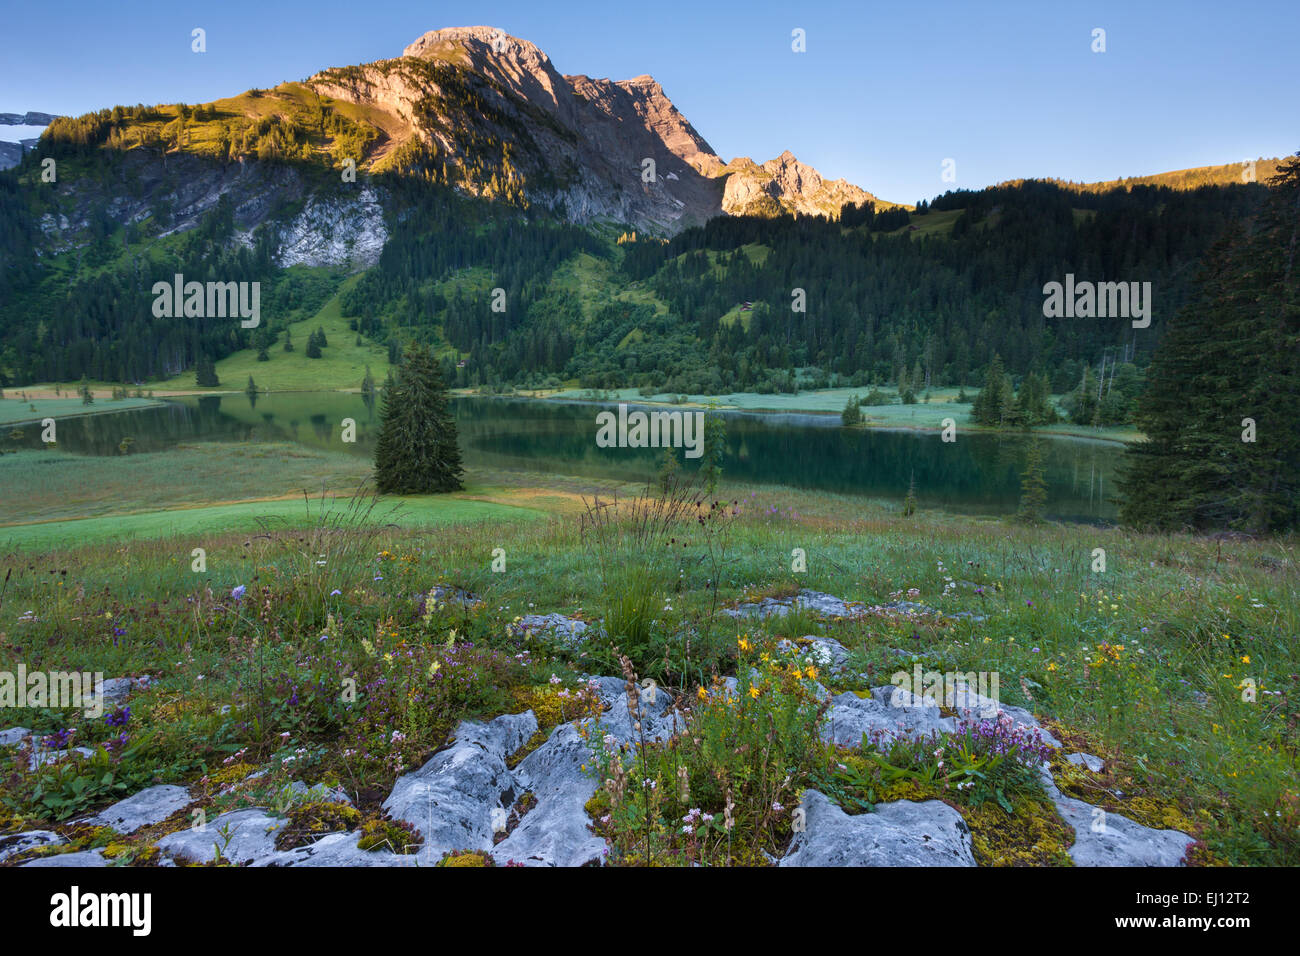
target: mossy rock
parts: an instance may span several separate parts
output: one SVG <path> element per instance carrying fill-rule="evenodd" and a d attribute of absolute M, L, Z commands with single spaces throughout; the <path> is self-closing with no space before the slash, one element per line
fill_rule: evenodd
<path fill-rule="evenodd" d="M 400 854 L 414 853 L 423 843 L 422 835 L 410 824 L 405 821 L 396 821 L 376 816 L 372 816 L 364 821 L 361 828 L 362 834 L 358 842 L 358 848 L 365 851 L 387 850 Z"/>
<path fill-rule="evenodd" d="M 540 747 L 550 738 L 551 728 L 544 728 L 540 727 L 519 750 L 509 756 L 506 761 L 507 767 L 512 770 L 529 755 Z"/>
<path fill-rule="evenodd" d="M 495 865 L 490 855 L 481 852 L 459 851 L 452 851 L 436 864 L 440 867 L 491 867 Z"/>
<path fill-rule="evenodd" d="M 222 786 L 242 782 L 259 769 L 256 765 L 243 762 L 237 762 L 231 765 L 209 773 L 208 778 L 209 782 Z"/>
<path fill-rule="evenodd" d="M 1008 813 L 994 801 L 985 801 L 979 807 L 958 807 L 971 831 L 972 847 L 977 862 L 983 866 L 1073 866 L 1067 850 L 1074 842 L 1074 832 L 1060 817 L 1052 803 L 1044 797 L 1023 797 L 1013 803 L 1013 813 Z"/>
<path fill-rule="evenodd" d="M 579 691 L 569 691 L 567 696 L 561 696 L 560 691 L 565 689 L 555 685 L 544 684 L 528 687 L 515 688 L 514 697 L 520 710 L 532 709 L 540 730 L 549 730 L 562 723 L 589 716 L 598 716 L 602 711 L 598 696 Z"/>
<path fill-rule="evenodd" d="M 350 831 L 362 822 L 362 813 L 350 805 L 329 801 L 313 801 L 293 806 L 288 812 L 288 822 L 277 831 L 275 849 L 283 851 L 312 844 L 327 834 Z"/>

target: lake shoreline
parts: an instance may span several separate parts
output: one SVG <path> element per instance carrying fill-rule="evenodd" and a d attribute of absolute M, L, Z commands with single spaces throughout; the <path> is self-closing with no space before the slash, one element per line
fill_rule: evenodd
<path fill-rule="evenodd" d="M 593 398 L 570 394 L 574 389 L 550 389 L 528 390 L 506 394 L 484 394 L 474 389 L 448 389 L 454 398 L 481 398 L 567 405 L 586 405 L 612 407 L 621 404 L 646 408 L 720 412 L 729 415 L 744 415 L 758 417 L 771 421 L 891 432 L 934 433 L 943 430 L 941 422 L 932 421 L 915 424 L 885 421 L 877 417 L 854 426 L 838 424 L 840 411 L 826 408 L 784 408 L 758 405 L 750 407 L 701 401 L 673 402 L 657 401 L 652 397 L 625 397 Z M 1144 436 L 1134 429 L 1118 429 L 1108 434 L 1096 434 L 1081 426 L 1060 425 L 1041 427 L 1028 431 L 1018 428 L 1005 429 L 959 422 L 958 432 L 993 435 L 1019 435 L 1097 442 L 1124 447 L 1144 441 Z M 155 402 L 173 398 L 247 395 L 244 389 L 195 389 L 153 391 L 151 398 Z M 343 394 L 360 394 L 360 387 L 292 389 L 258 388 L 259 396 L 325 391 Z M 22 392 L 34 400 L 55 398 L 53 391 L 40 387 Z M 21 425 L 40 421 L 39 417 L 18 421 L 0 420 L 0 424 Z M 763 398 L 757 393 L 729 393 L 729 398 Z M 901 406 L 863 406 L 863 414 L 871 419 L 870 408 L 897 408 Z M 931 407 L 925 402 L 908 407 L 920 411 Z M 841 393 L 855 390 L 833 389 L 827 392 Z M 816 392 L 802 393 L 813 397 Z"/>

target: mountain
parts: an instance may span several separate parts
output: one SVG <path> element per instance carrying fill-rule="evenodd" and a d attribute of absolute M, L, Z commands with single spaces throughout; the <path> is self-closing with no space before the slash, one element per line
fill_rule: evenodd
<path fill-rule="evenodd" d="M 816 170 L 799 162 L 788 149 L 775 159 L 757 165 L 747 157 L 735 159 L 723 170 L 726 176 L 722 207 L 727 213 L 735 215 L 777 215 L 787 212 L 836 218 L 845 204 L 860 205 L 869 202 L 885 207 L 893 204 L 881 202 L 868 192 L 842 179 L 830 181 L 824 180 Z"/>
<path fill-rule="evenodd" d="M 123 107 L 53 124 L 54 137 L 82 144 L 181 157 L 190 155 L 238 165 L 238 175 L 189 167 L 172 205 L 180 228 L 190 228 L 222 195 L 230 194 L 241 227 L 260 225 L 270 204 L 248 188 L 246 163 L 256 159 L 340 168 L 350 160 L 361 174 L 393 173 L 451 186 L 463 195 L 549 211 L 570 223 L 631 227 L 642 234 L 669 236 L 721 214 L 798 212 L 837 216 L 842 203 L 868 201 L 870 194 L 841 180 L 827 181 L 788 152 L 760 167 L 747 159 L 725 163 L 648 74 L 621 81 L 559 74 L 545 53 L 532 43 L 487 26 L 431 30 L 406 47 L 400 57 L 321 71 L 307 79 L 194 106 Z M 310 190 L 291 174 L 280 186 L 310 202 L 337 208 L 314 211 L 345 231 L 352 212 L 373 223 L 373 210 L 351 208 L 339 191 Z M 355 237 L 366 250 L 383 247 L 379 229 Z M 327 249 L 320 256 L 288 256 L 285 263 L 329 264 Z M 304 220 L 290 229 L 300 235 L 313 224 Z M 140 197 L 150 204 L 164 195 Z"/>
<path fill-rule="evenodd" d="M 995 359 L 1012 376 L 1046 376 L 1055 392 L 1079 389 L 1092 365 L 1121 366 L 1116 395 L 1129 400 L 1163 327 L 1185 299 L 1199 257 L 1229 224 L 1247 227 L 1266 190 L 1262 184 L 1096 190 L 1038 181 L 944 195 L 911 209 L 882 202 L 844 180 L 827 180 L 788 151 L 766 162 L 721 159 L 649 75 L 621 81 L 560 74 L 538 47 L 483 26 L 428 32 L 396 57 L 197 105 L 122 106 L 52 121 L 31 156 L 0 178 L 0 386 L 45 381 L 159 382 L 215 363 L 224 381 L 232 363 L 259 361 L 257 381 L 275 380 L 312 358 L 288 346 L 327 324 L 331 358 L 341 343 L 380 372 L 412 340 L 433 345 L 448 379 L 459 386 L 632 387 L 683 394 L 789 390 L 812 383 L 978 386 Z M 1154 298 L 1149 329 L 1137 335 L 1129 321 L 1069 323 L 1044 315 L 1043 286 L 1074 272 L 1092 281 L 1151 282 Z M 183 320 L 155 313 L 154 287 L 180 274 L 214 283 L 260 283 L 262 322 L 251 328 L 199 307 Z M 1107 420 L 1122 420 L 1127 408 L 1117 399 L 1104 409 Z M 43 179 L 47 159 L 56 161 L 58 178 Z"/>
<path fill-rule="evenodd" d="M 865 202 L 871 195 L 843 181 L 828 182 L 788 153 L 759 167 L 747 159 L 724 163 L 649 74 L 621 81 L 558 73 L 545 53 L 529 42 L 488 27 L 464 27 L 427 32 L 404 50 L 402 57 L 361 66 L 323 71 L 303 84 L 318 94 L 375 111 L 366 120 L 382 128 L 385 136 L 366 158 L 365 168 L 430 172 L 474 195 L 517 199 L 554 209 L 574 223 L 623 222 L 645 232 L 669 235 L 725 212 L 798 212 L 837 216 L 843 202 Z"/>

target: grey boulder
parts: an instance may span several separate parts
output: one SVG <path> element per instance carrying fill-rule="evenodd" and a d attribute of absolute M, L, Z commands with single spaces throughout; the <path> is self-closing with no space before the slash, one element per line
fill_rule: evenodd
<path fill-rule="evenodd" d="M 1104 762 L 1102 759 L 1090 754 L 1082 753 L 1073 753 L 1065 757 L 1066 762 L 1076 765 L 1083 766 L 1088 770 L 1094 773 L 1100 773 L 1104 767 Z"/>
<path fill-rule="evenodd" d="M 1187 849 L 1195 840 L 1190 836 L 1177 830 L 1158 830 L 1146 827 L 1118 814 L 1106 812 L 1077 799 L 1063 795 L 1054 801 L 1061 816 L 1075 830 L 1075 842 L 1068 852 L 1076 866 L 1168 867 L 1181 865 Z"/>
<path fill-rule="evenodd" d="M 94 826 L 107 826 L 125 835 L 145 827 L 161 822 L 190 803 L 193 799 L 185 788 L 173 785 L 158 785 L 141 791 L 111 806 L 85 821 Z"/>
<path fill-rule="evenodd" d="M 423 862 L 435 862 L 451 850 L 491 851 L 495 830 L 493 809 L 508 810 L 516 798 L 514 778 L 505 761 L 537 730 L 537 721 L 531 710 L 520 714 L 499 717 L 489 723 L 464 722 L 458 727 L 453 745 L 436 754 L 419 769 L 400 778 L 382 807 L 393 818 L 407 821 L 423 834 L 424 844 L 419 854 Z"/>
<path fill-rule="evenodd" d="M 529 866 L 580 866 L 604 861 L 605 842 L 588 828 L 590 821 L 584 806 L 596 792 L 597 780 L 581 768 L 591 765 L 592 751 L 579 734 L 575 722 L 558 726 L 544 745 L 525 758 L 515 769 L 520 791 L 531 791 L 537 802 L 508 836 L 491 851 L 497 862 L 514 862 Z"/>
<path fill-rule="evenodd" d="M 59 845 L 66 842 L 63 837 L 53 831 L 43 830 L 36 830 L 13 834 L 0 836 L 0 862 L 4 861 L 26 851 L 45 846 Z"/>
<path fill-rule="evenodd" d="M 224 813 L 198 828 L 193 827 L 170 834 L 157 841 L 156 846 L 165 855 L 188 862 L 201 863 L 215 859 L 219 847 L 221 858 L 237 864 L 258 862 L 277 855 L 274 844 L 277 830 L 284 825 L 285 820 L 271 815 L 262 809 L 251 808 Z"/>
<path fill-rule="evenodd" d="M 802 831 L 796 832 L 788 852 L 779 865 L 783 867 L 846 866 L 884 866 L 975 867 L 969 830 L 958 812 L 939 800 L 916 802 L 904 800 L 878 805 L 874 812 L 850 816 L 817 790 L 806 790 L 801 805 L 804 815 Z"/>
<path fill-rule="evenodd" d="M 96 867 L 106 867 L 108 863 L 103 856 L 103 850 L 97 848 L 92 850 L 69 853 L 40 858 L 20 865 L 24 867 L 62 867 L 73 868 Z"/>
<path fill-rule="evenodd" d="M 24 727 L 13 727 L 0 731 L 0 747 L 6 747 L 17 746 L 27 737 L 31 735 L 31 729 Z"/>
<path fill-rule="evenodd" d="M 864 734 L 884 742 L 895 738 L 918 739 L 955 731 L 955 723 L 952 718 L 945 718 L 931 699 L 915 698 L 903 689 L 888 687 L 875 689 L 871 698 L 860 698 L 852 693 L 844 693 L 834 698 L 821 731 L 823 739 L 838 746 L 853 747 L 860 745 Z"/>

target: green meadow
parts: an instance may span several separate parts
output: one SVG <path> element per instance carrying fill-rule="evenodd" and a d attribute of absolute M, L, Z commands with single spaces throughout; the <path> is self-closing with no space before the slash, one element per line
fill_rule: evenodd
<path fill-rule="evenodd" d="M 127 749 L 35 773 L 17 773 L 12 757 L 0 755 L 7 826 L 53 827 L 70 839 L 53 853 L 99 845 L 116 863 L 149 863 L 157 854 L 145 841 L 70 825 L 71 818 L 154 782 L 185 783 L 213 813 L 227 808 L 243 777 L 260 767 L 277 786 L 297 780 L 345 786 L 370 816 L 399 774 L 436 752 L 458 720 L 535 709 L 544 730 L 581 713 L 582 675 L 619 673 L 619 660 L 686 699 L 762 653 L 781 662 L 779 639 L 817 633 L 842 642 L 862 680 L 827 687 L 864 694 L 902 668 L 999 672 L 1003 702 L 1028 708 L 1071 748 L 1103 757 L 1106 769 L 1093 777 L 1058 767 L 1066 791 L 1149 826 L 1181 829 L 1197 838 L 1189 863 L 1300 864 L 1294 699 L 1300 625 L 1295 539 L 1223 540 L 903 511 L 898 503 L 723 483 L 721 509 L 607 485 L 593 511 L 562 477 L 536 476 L 472 485 L 464 494 L 403 500 L 316 497 L 202 506 L 9 527 L 3 549 L 8 582 L 0 615 L 7 653 L 34 669 L 77 668 L 155 678 L 131 699 Z M 734 839 L 704 850 L 672 834 L 676 804 L 663 805 L 654 862 L 758 862 L 789 840 L 788 824 L 773 824 L 743 755 L 712 765 L 690 749 L 682 754 L 700 806 L 721 814 L 710 774 L 733 774 Z M 940 796 L 966 815 L 983 865 L 1068 864 L 1064 829 L 1042 830 L 1032 783 L 1017 777 L 1013 813 L 914 783 L 879 795 Z M 949 616 L 900 617 L 883 612 L 837 620 L 809 614 L 738 623 L 717 612 L 735 601 L 794 594 L 804 587 L 874 606 L 905 596 Z M 702 734 L 744 734 L 769 719 L 812 719 L 802 685 L 783 672 L 760 692 L 742 726 L 702 705 L 692 711 Z M 863 755 L 815 743 L 792 724 L 788 797 Z M 520 614 L 550 612 L 606 623 L 607 632 L 578 649 L 513 627 Z M 343 673 L 383 691 L 362 712 L 305 689 Z M 94 746 L 98 731 L 71 712 L 28 710 L 8 719 L 47 733 L 73 726 Z M 616 813 L 605 830 L 619 863 L 647 862 Z M 453 585 L 479 596 L 471 606 L 425 603 L 434 585 Z M 104 464 L 109 481 L 121 488 L 142 476 Z M 322 810 L 307 802 L 289 811 L 304 826 Z M 461 676 L 454 683 L 428 681 L 435 664 Z M 249 459 L 250 485 L 274 476 Z M 206 566 L 193 570 L 193 547 L 205 548 Z M 806 570 L 791 567 L 795 548 L 806 553 Z M 258 719 L 223 717 L 227 705 Z"/>

